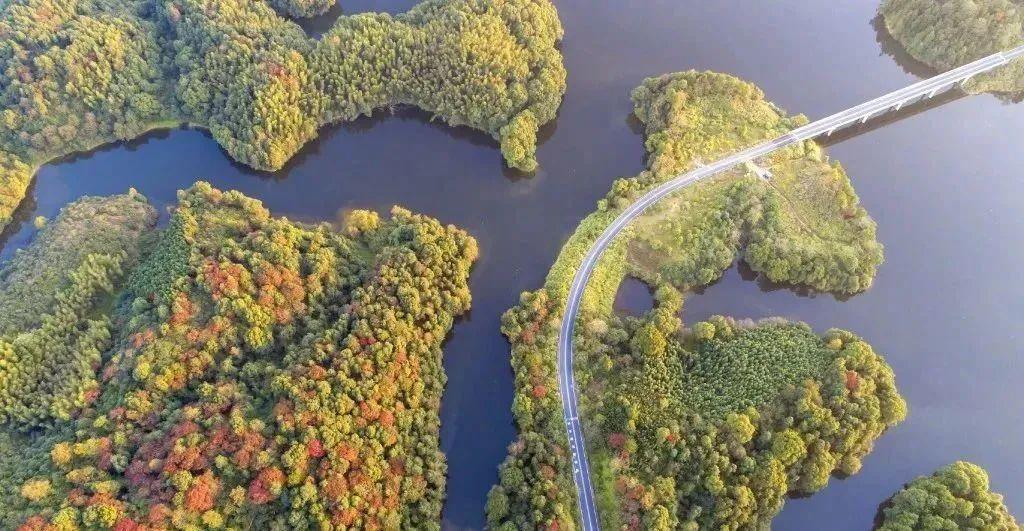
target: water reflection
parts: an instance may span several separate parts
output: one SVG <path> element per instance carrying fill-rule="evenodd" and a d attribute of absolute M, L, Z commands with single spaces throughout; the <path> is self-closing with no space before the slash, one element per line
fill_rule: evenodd
<path fill-rule="evenodd" d="M 883 17 L 879 14 L 872 19 L 870 23 L 875 32 L 877 42 L 882 54 L 890 56 L 906 73 L 922 79 L 933 77 L 939 74 L 938 70 L 916 59 L 892 36 L 887 27 Z"/>
<path fill-rule="evenodd" d="M 741 319 L 759 320 L 772 317 L 783 317 L 795 319 L 798 313 L 799 299 L 821 299 L 814 303 L 822 308 L 850 298 L 841 298 L 833 294 L 817 292 L 802 286 L 794 286 L 770 282 L 740 259 L 718 279 L 712 283 L 687 293 L 681 315 L 685 323 L 691 324 L 706 320 L 715 315 L 723 315 Z"/>
<path fill-rule="evenodd" d="M 876 33 L 876 42 L 880 45 L 881 53 L 890 57 L 907 73 L 922 79 L 930 78 L 942 72 L 913 57 L 906 49 L 889 31 L 882 16 L 878 15 L 870 22 Z M 1002 93 L 996 92 L 991 94 L 1008 104 L 1014 104 L 1024 102 L 1024 93 Z"/>
<path fill-rule="evenodd" d="M 959 88 L 953 88 L 937 95 L 935 97 L 921 100 L 903 107 L 897 111 L 890 111 L 882 115 L 873 118 L 864 123 L 857 124 L 843 129 L 829 136 L 819 137 L 816 141 L 824 147 L 829 147 L 868 133 L 876 131 L 903 120 L 916 116 L 920 114 L 943 106 L 969 96 Z"/>
<path fill-rule="evenodd" d="M 690 290 L 693 295 L 705 295 L 708 291 L 726 280 L 730 271 L 734 271 L 742 281 L 755 283 L 761 293 L 770 293 L 785 290 L 799 297 L 815 297 L 821 295 L 829 295 L 839 301 L 848 300 L 849 295 L 821 292 L 805 286 L 785 283 L 773 282 L 753 269 L 748 263 L 741 259 L 736 261 L 728 271 L 710 283 Z"/>
<path fill-rule="evenodd" d="M 11 219 L 6 227 L 0 232 L 0 259 L 5 259 L 18 248 L 24 246 L 30 236 L 26 226 L 32 226 L 28 223 L 38 208 L 35 196 L 36 180 L 32 179 L 26 192 L 26 196 L 12 214 Z M 4 265 L 0 263 L 0 269 Z"/>
<path fill-rule="evenodd" d="M 649 286 L 637 278 L 631 277 L 626 277 L 619 286 L 613 305 L 613 309 L 619 313 L 631 316 L 641 316 L 649 312 L 654 306 L 654 299 L 652 291 Z"/>
<path fill-rule="evenodd" d="M 342 16 L 368 12 L 384 12 L 394 15 L 407 11 L 421 1 L 419 0 L 336 0 L 329 10 L 322 15 L 294 20 L 310 37 L 319 38 L 331 29 L 338 17 Z"/>
<path fill-rule="evenodd" d="M 394 121 L 424 125 L 434 131 L 439 132 L 451 139 L 472 145 L 494 150 L 497 165 L 501 163 L 500 147 L 498 142 L 484 132 L 465 126 L 451 126 L 427 111 L 409 105 L 396 105 L 390 107 L 376 110 L 369 116 L 362 116 L 354 120 L 325 126 L 320 128 L 318 136 L 304 145 L 281 169 L 274 172 L 265 172 L 254 170 L 243 164 L 236 162 L 232 163 L 241 171 L 258 175 L 263 175 L 276 179 L 285 179 L 297 168 L 303 166 L 308 160 L 322 156 L 322 149 L 336 140 L 337 135 L 358 136 L 371 132 L 385 122 Z"/>
<path fill-rule="evenodd" d="M 564 240 L 619 176 L 636 175 L 642 168 L 642 139 L 628 95 L 645 77 L 694 68 L 731 73 L 760 85 L 770 99 L 795 112 L 820 117 L 914 82 L 917 75 L 892 61 L 871 24 L 877 2 L 824 2 L 809 0 L 630 3 L 608 0 L 557 0 L 566 33 L 563 49 L 570 81 L 557 124 L 541 131 L 540 170 L 529 179 L 507 178 L 496 143 L 485 134 L 433 123 L 428 115 L 402 109 L 324 129 L 284 171 L 270 177 L 233 163 L 205 132 L 183 129 L 155 133 L 42 168 L 18 219 L 52 215 L 78 196 L 120 193 L 134 185 L 161 210 L 175 202 L 175 191 L 201 178 L 263 200 L 275 214 L 301 220 L 333 219 L 342 208 L 367 208 L 384 211 L 397 203 L 467 229 L 480 242 L 480 257 L 471 276 L 472 314 L 457 325 L 443 352 L 448 382 L 442 405 L 442 449 L 448 457 L 449 473 L 444 529 L 482 529 L 486 494 L 515 434 L 510 412 L 513 384 L 507 343 L 499 333 L 501 313 L 517 302 L 520 292 L 540 287 Z M 924 106 L 944 105 L 932 112 L 905 111 L 895 120 L 831 138 L 830 155 L 844 164 L 865 206 L 879 224 L 879 238 L 886 246 L 886 259 L 871 291 L 845 301 L 761 283 L 740 265 L 685 303 L 687 323 L 719 314 L 745 318 L 780 316 L 810 323 L 818 332 L 835 326 L 857 331 L 888 358 L 911 408 L 909 420 L 881 438 L 859 475 L 831 484 L 809 499 L 791 500 L 773 524 L 776 529 L 862 530 L 869 528 L 879 503 L 908 481 L 957 459 L 970 459 L 990 469 L 993 487 L 1019 515 L 1024 508 L 1024 401 L 1020 401 L 1023 285 L 1014 281 L 1024 247 L 1020 200 L 1024 187 L 1016 172 L 1023 164 L 1024 107 L 1003 105 L 993 98 L 951 97 Z M 340 0 L 342 9 L 406 9 L 415 1 Z M 5 254 L 32 238 L 31 223 L 21 223 L 25 230 L 6 236 Z M 639 300 L 650 295 L 637 286 Z"/>
<path fill-rule="evenodd" d="M 332 28 L 337 18 L 345 13 L 343 6 L 344 0 L 336 0 L 329 10 L 323 14 L 317 16 L 294 20 L 310 37 L 319 38 Z"/>

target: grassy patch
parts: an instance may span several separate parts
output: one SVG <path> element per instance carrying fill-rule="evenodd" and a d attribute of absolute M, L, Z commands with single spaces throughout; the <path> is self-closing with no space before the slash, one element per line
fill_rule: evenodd
<path fill-rule="evenodd" d="M 760 407 L 779 396 L 789 387 L 796 386 L 808 379 L 819 379 L 835 354 L 807 326 L 787 323 L 766 325 L 742 331 L 729 338 L 712 338 L 698 341 L 690 357 L 683 363 L 683 371 L 678 377 L 678 398 L 683 407 L 709 418 L 722 418 L 728 413 L 741 411 L 749 407 Z"/>
<path fill-rule="evenodd" d="M 623 232 L 595 269 L 582 303 L 576 341 L 576 376 L 601 516 L 606 528 L 740 528 L 766 526 L 789 491 L 811 492 L 823 487 L 832 471 L 854 472 L 876 437 L 906 414 L 887 365 L 865 344 L 845 332 L 821 339 L 802 326 L 787 324 L 749 331 L 704 329 L 700 341 L 680 337 L 680 290 L 711 283 L 740 255 L 772 280 L 806 285 L 819 290 L 852 293 L 867 288 L 882 257 L 871 220 L 859 205 L 844 171 L 826 161 L 817 145 L 806 142 L 757 161 L 778 175 L 767 183 L 744 167 L 716 176 L 660 201 Z M 557 387 L 556 356 L 559 327 L 572 279 L 590 247 L 622 210 L 651 188 L 697 165 L 783 133 L 805 122 L 801 116 L 789 118 L 752 85 L 725 74 L 688 72 L 649 79 L 634 92 L 635 113 L 646 125 L 649 168 L 636 177 L 620 179 L 564 245 L 541 290 L 521 296 L 521 304 L 506 313 L 502 329 L 511 342 L 517 389 L 513 412 L 521 434 L 503 465 L 488 508 L 490 526 L 503 529 L 574 527 L 575 503 L 560 401 L 549 392 Z M 657 287 L 658 307 L 643 319 L 619 318 L 610 309 L 623 276 L 634 275 Z M 760 447 L 802 410 L 813 414 L 787 440 L 786 455 L 776 456 Z M 854 399 L 844 396 L 844 382 L 862 382 L 868 391 Z M 832 349 L 848 343 L 847 360 L 837 361 Z M 825 394 L 834 398 L 827 409 L 817 402 Z M 835 426 L 856 426 L 836 437 Z"/>
<path fill-rule="evenodd" d="M 772 154 L 758 162 L 773 174 L 767 181 L 745 168 L 737 168 L 665 198 L 633 223 L 635 237 L 630 243 L 629 272 L 653 284 L 668 282 L 685 289 L 710 283 L 741 254 L 754 268 L 774 281 L 806 285 L 818 290 L 851 293 L 867 289 L 882 258 L 882 247 L 876 240 L 875 225 L 861 205 L 843 168 L 827 160 L 817 145 L 810 141 Z M 720 74 L 688 72 L 654 78 L 635 91 L 636 113 L 648 126 L 653 174 L 638 181 L 661 181 L 700 162 L 709 162 L 729 153 L 777 136 L 803 121 L 802 117 L 789 118 L 780 110 L 766 101 L 758 89 L 733 77 Z"/>

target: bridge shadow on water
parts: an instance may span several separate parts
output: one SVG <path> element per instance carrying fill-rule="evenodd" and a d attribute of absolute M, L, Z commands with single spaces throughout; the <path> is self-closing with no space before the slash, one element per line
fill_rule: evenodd
<path fill-rule="evenodd" d="M 906 105 L 897 111 L 891 111 L 870 119 L 866 122 L 845 128 L 829 136 L 822 136 L 816 139 L 817 143 L 824 147 L 829 147 L 871 132 L 881 129 L 890 125 L 962 99 L 970 95 L 958 88 L 954 88 L 929 99 L 921 100 L 912 104 Z"/>
<path fill-rule="evenodd" d="M 887 55 L 906 73 L 923 80 L 939 75 L 943 72 L 915 58 L 889 31 L 885 24 L 883 17 L 879 14 L 871 20 L 870 24 L 875 32 L 875 37 L 880 49 L 880 55 Z M 1024 94 L 991 93 L 996 97 L 1008 104 L 1021 103 L 1024 99 Z M 968 94 L 955 88 L 954 92 L 960 93 L 961 97 Z"/>

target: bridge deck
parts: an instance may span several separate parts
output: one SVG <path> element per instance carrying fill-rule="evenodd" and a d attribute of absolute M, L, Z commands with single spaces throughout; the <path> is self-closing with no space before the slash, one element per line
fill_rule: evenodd
<path fill-rule="evenodd" d="M 601 529 L 597 511 L 584 438 L 578 416 L 578 404 L 573 368 L 573 340 L 576 320 L 584 290 L 601 255 L 623 228 L 653 204 L 674 191 L 691 185 L 703 179 L 794 144 L 821 136 L 885 113 L 920 98 L 931 98 L 942 90 L 952 87 L 977 75 L 1002 66 L 1017 58 L 1024 56 L 1024 46 L 997 53 L 858 105 L 798 128 L 782 136 L 741 151 L 708 165 L 701 165 L 650 190 L 622 212 L 594 243 L 574 276 L 560 330 L 558 354 L 559 389 L 574 468 L 573 475 L 578 497 L 582 530 L 589 531 Z"/>

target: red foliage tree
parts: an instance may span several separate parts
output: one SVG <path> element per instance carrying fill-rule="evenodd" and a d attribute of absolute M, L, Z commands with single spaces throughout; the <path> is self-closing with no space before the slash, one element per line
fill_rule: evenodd
<path fill-rule="evenodd" d="M 325 456 L 325 451 L 321 442 L 319 439 L 312 439 L 307 445 L 307 452 L 309 457 L 318 458 Z"/>
<path fill-rule="evenodd" d="M 220 489 L 220 482 L 209 470 L 196 479 L 186 492 L 185 499 L 185 506 L 186 510 L 197 513 L 201 513 L 213 508 Z"/>
<path fill-rule="evenodd" d="M 846 372 L 846 386 L 848 390 L 852 392 L 856 391 L 859 387 L 859 376 L 857 372 L 851 370 Z"/>
<path fill-rule="evenodd" d="M 142 526 L 130 518 L 125 517 L 117 521 L 112 531 L 140 531 Z"/>
<path fill-rule="evenodd" d="M 275 467 L 268 467 L 260 471 L 256 478 L 249 484 L 248 494 L 250 501 L 255 504 L 260 505 L 268 503 L 277 497 L 277 494 L 283 485 L 285 477 L 284 473 L 279 469 Z"/>

